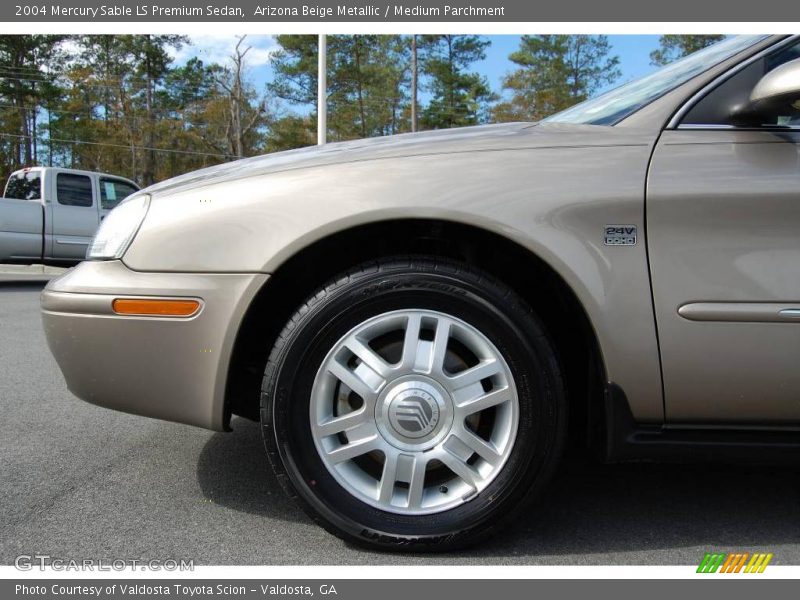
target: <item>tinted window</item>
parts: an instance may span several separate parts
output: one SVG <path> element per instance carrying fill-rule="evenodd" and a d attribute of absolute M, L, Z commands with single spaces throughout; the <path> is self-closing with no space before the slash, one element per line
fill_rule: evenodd
<path fill-rule="evenodd" d="M 111 209 L 128 196 L 139 190 L 139 189 L 130 183 L 121 180 L 102 178 L 100 179 L 101 205 L 102 209 Z"/>
<path fill-rule="evenodd" d="M 62 173 L 57 174 L 57 199 L 59 204 L 72 206 L 89 207 L 93 205 L 91 180 L 88 176 Z"/>
<path fill-rule="evenodd" d="M 41 179 L 39 171 L 27 171 L 29 172 L 20 171 L 11 175 L 7 184 L 5 192 L 5 197 L 10 199 L 31 200 L 37 200 L 41 199 Z"/>
<path fill-rule="evenodd" d="M 766 73 L 779 66 L 800 57 L 800 44 L 794 44 L 755 61 L 722 83 L 709 93 L 688 112 L 681 124 L 706 125 L 734 125 L 735 119 L 731 117 L 748 104 L 750 95 L 754 87 Z M 787 106 L 784 114 L 769 115 L 762 126 L 800 126 L 800 110 Z"/>

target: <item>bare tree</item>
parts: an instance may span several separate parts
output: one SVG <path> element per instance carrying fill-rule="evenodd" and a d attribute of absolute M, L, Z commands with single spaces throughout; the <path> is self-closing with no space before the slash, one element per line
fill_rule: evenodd
<path fill-rule="evenodd" d="M 245 147 L 245 138 L 257 125 L 266 112 L 266 103 L 264 98 L 257 100 L 256 106 L 251 106 L 247 85 L 245 80 L 246 60 L 247 53 L 251 50 L 251 46 L 243 47 L 246 36 L 240 36 L 230 59 L 230 67 L 226 68 L 216 82 L 227 93 L 229 117 L 226 128 L 226 138 L 228 142 L 228 153 L 243 158 Z"/>

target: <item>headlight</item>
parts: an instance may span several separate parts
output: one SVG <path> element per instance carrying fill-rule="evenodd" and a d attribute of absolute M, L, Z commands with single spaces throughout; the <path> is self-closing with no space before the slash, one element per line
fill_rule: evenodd
<path fill-rule="evenodd" d="M 136 235 L 147 213 L 150 201 L 150 196 L 146 194 L 136 194 L 123 201 L 108 214 L 101 224 L 88 248 L 86 258 L 96 260 L 107 260 L 121 258 Z"/>

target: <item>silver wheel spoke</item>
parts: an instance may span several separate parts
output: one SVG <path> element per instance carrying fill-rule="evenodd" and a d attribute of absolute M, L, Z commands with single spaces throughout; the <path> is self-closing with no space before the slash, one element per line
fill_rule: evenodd
<path fill-rule="evenodd" d="M 464 371 L 460 372 L 449 378 L 450 385 L 451 389 L 455 391 L 479 383 L 486 378 L 494 376 L 501 372 L 502 368 L 500 362 L 496 359 L 489 359 L 483 361 L 477 365 Z"/>
<path fill-rule="evenodd" d="M 351 460 L 372 451 L 380 448 L 380 444 L 378 440 L 378 434 L 377 433 L 367 437 L 352 441 L 333 450 L 327 453 L 328 458 L 335 464 L 345 461 Z"/>
<path fill-rule="evenodd" d="M 456 406 L 457 412 L 465 417 L 492 407 L 497 406 L 512 399 L 514 395 L 512 391 L 507 388 L 495 390 L 488 393 L 482 394 L 472 399 L 460 402 Z"/>
<path fill-rule="evenodd" d="M 418 455 L 414 459 L 412 467 L 412 471 L 409 484 L 408 497 L 408 507 L 413 508 L 420 507 L 422 503 L 424 488 L 424 482 L 427 465 L 427 461 L 422 455 Z"/>
<path fill-rule="evenodd" d="M 418 314 L 411 314 L 408 318 L 405 332 L 401 363 L 401 368 L 405 371 L 412 371 L 416 362 L 419 349 L 422 316 Z"/>
<path fill-rule="evenodd" d="M 445 319 L 439 319 L 437 323 L 432 353 L 431 368 L 433 373 L 440 376 L 444 374 L 444 365 L 450 333 L 451 325 L 450 321 Z"/>
<path fill-rule="evenodd" d="M 366 409 L 360 409 L 341 416 L 334 417 L 322 423 L 318 424 L 316 429 L 320 436 L 325 437 L 336 434 L 356 428 L 366 423 L 368 418 L 368 413 Z"/>
<path fill-rule="evenodd" d="M 338 362 L 332 361 L 328 368 L 329 372 L 366 401 L 374 398 L 379 387 L 374 387 L 362 379 L 356 372 L 349 369 Z"/>
<path fill-rule="evenodd" d="M 397 479 L 396 478 L 398 459 L 397 453 L 390 451 L 386 451 L 383 469 L 381 479 L 379 483 L 378 494 L 378 501 L 384 504 L 391 504 L 394 490 Z"/>
<path fill-rule="evenodd" d="M 344 345 L 367 366 L 383 379 L 387 378 L 391 371 L 391 366 L 369 347 L 353 336 Z"/>
<path fill-rule="evenodd" d="M 496 465 L 502 460 L 502 456 L 493 445 L 487 442 L 466 428 L 462 428 L 462 430 L 454 434 L 462 443 L 491 465 Z"/>
<path fill-rule="evenodd" d="M 445 449 L 440 455 L 440 459 L 444 465 L 448 467 L 452 472 L 465 482 L 468 486 L 474 490 L 478 489 L 478 484 L 481 479 L 481 475 L 469 465 Z"/>

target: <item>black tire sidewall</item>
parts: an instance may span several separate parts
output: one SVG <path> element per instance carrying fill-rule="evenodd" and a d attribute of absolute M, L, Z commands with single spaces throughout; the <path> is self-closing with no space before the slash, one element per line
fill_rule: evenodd
<path fill-rule="evenodd" d="M 411 265 L 388 274 L 382 271 L 357 277 L 313 297 L 295 317 L 265 387 L 272 417 L 265 425 L 264 436 L 272 436 L 288 479 L 308 512 L 341 536 L 377 546 L 394 547 L 400 544 L 423 546 L 461 545 L 469 538 L 476 539 L 504 516 L 508 516 L 544 481 L 560 448 L 564 409 L 558 372 L 553 352 L 541 328 L 525 304 L 510 291 L 469 271 L 446 273 Z M 469 323 L 490 339 L 506 360 L 514 378 L 520 400 L 518 429 L 512 452 L 500 473 L 477 497 L 446 512 L 420 516 L 398 514 L 380 510 L 352 496 L 333 478 L 317 453 L 309 422 L 309 400 L 316 373 L 331 347 L 356 326 L 382 313 L 411 308 L 439 311 Z"/>

